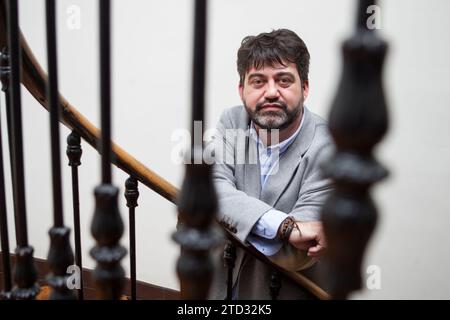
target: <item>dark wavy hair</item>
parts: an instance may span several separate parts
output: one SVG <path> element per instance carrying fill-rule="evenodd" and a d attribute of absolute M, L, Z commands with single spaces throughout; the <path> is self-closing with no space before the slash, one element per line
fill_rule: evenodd
<path fill-rule="evenodd" d="M 266 33 L 262 33 L 256 36 L 248 36 L 243 39 L 237 54 L 237 67 L 240 78 L 240 84 L 244 84 L 245 73 L 252 67 L 259 69 L 267 65 L 272 67 L 276 64 L 280 64 L 285 65 L 286 62 L 295 63 L 299 74 L 302 81 L 308 81 L 310 55 L 304 42 L 297 34 L 290 30 L 286 29 L 279 29 Z"/>

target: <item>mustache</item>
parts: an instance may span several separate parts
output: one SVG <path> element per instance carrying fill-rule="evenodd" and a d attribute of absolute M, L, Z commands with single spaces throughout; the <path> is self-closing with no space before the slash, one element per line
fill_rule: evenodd
<path fill-rule="evenodd" d="M 257 112 L 261 110 L 267 105 L 275 105 L 279 107 L 284 111 L 288 110 L 287 109 L 287 105 L 284 102 L 280 101 L 263 101 L 265 102 L 257 103 L 255 107 L 255 112 Z"/>

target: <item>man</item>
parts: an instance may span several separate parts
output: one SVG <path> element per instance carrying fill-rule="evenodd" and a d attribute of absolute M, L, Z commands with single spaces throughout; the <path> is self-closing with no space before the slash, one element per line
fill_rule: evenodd
<path fill-rule="evenodd" d="M 224 111 L 217 127 L 216 149 L 223 159 L 217 159 L 214 166 L 213 177 L 219 201 L 219 220 L 244 243 L 251 245 L 268 257 L 276 259 L 288 247 L 296 249 L 291 252 L 302 253 L 303 257 L 293 269 L 298 270 L 311 266 L 324 252 L 326 245 L 319 216 L 321 206 L 330 190 L 330 182 L 322 176 L 319 166 L 324 157 L 324 151 L 332 145 L 325 121 L 307 109 L 304 104 L 309 92 L 308 74 L 310 57 L 306 45 L 293 31 L 282 29 L 244 38 L 238 52 L 237 65 L 240 78 L 239 93 L 244 105 L 231 108 Z M 233 277 L 233 296 L 237 299 L 270 299 L 270 285 L 272 269 L 238 248 Z M 211 298 L 224 299 L 226 294 L 226 272 L 218 253 L 216 261 L 216 271 L 210 294 Z M 311 297 L 307 292 L 282 276 L 279 299 L 298 299 Z M 244 140 L 239 132 L 246 132 Z"/>

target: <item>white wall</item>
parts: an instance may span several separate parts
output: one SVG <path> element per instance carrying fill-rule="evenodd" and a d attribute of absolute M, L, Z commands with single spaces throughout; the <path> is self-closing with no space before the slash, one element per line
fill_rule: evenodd
<path fill-rule="evenodd" d="M 445 275 L 450 267 L 450 260 L 446 246 L 450 241 L 448 212 L 450 208 L 447 192 L 450 185 L 450 129 L 448 125 L 450 93 L 447 87 L 450 74 L 450 43 L 444 38 L 450 24 L 446 15 L 450 7 L 448 0 L 382 1 L 382 35 L 391 43 L 386 65 L 385 86 L 390 108 L 391 129 L 377 150 L 377 156 L 393 172 L 389 179 L 375 187 L 374 196 L 380 210 L 380 221 L 365 260 L 365 266 L 376 265 L 381 269 L 381 290 L 364 290 L 353 296 L 358 299 L 450 298 L 450 279 Z M 181 184 L 184 168 L 171 162 L 171 152 L 176 143 L 170 139 L 175 129 L 189 128 L 191 49 L 192 1 L 134 1 L 114 1 L 113 139 L 138 159 L 177 186 Z M 212 0 L 209 9 L 209 31 L 207 97 L 207 127 L 213 127 L 223 109 L 240 103 L 237 91 L 236 52 L 244 36 L 283 27 L 296 31 L 308 45 L 311 55 L 309 108 L 325 118 L 341 72 L 340 42 L 352 31 L 356 1 L 242 0 Z M 60 90 L 69 101 L 95 124 L 99 126 L 97 1 L 85 0 L 60 0 L 58 4 L 58 30 Z M 49 116 L 27 92 L 23 89 L 24 150 L 26 158 L 26 189 L 30 243 L 35 247 L 35 257 L 45 258 L 49 247 L 47 232 L 51 224 L 52 210 L 50 177 Z M 141 185 L 137 220 L 137 262 L 139 279 L 167 287 L 178 288 L 178 282 L 174 272 L 178 249 L 170 238 L 176 222 L 175 206 Z M 94 207 L 93 189 L 100 180 L 100 157 L 84 142 L 80 177 L 84 259 L 85 266 L 93 268 L 95 264 L 87 252 L 94 244 L 88 232 Z M 20 5 L 20 21 L 23 32 L 41 64 L 46 68 L 44 0 L 21 0 Z M 72 227 L 70 173 L 64 153 L 64 192 L 66 224 Z M 66 11 L 73 4 L 81 9 L 81 29 L 70 30 L 67 26 L 68 15 Z M 11 243 L 14 248 L 11 190 L 7 190 Z M 114 169 L 114 183 L 124 190 L 125 175 Z M 128 222 L 124 198 L 120 197 L 123 219 Z M 65 153 L 67 130 L 63 128 L 61 146 Z M 5 142 L 4 101 L 2 97 L 3 138 Z M 127 232 L 121 241 L 126 246 Z M 5 178 L 10 181 L 9 169 Z M 126 258 L 123 263 L 128 271 Z"/>

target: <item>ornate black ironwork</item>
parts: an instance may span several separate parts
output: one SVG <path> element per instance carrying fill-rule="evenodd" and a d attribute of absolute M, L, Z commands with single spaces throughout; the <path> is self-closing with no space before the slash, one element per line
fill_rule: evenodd
<path fill-rule="evenodd" d="M 55 0 L 46 0 L 46 20 L 47 42 L 48 72 L 48 85 L 47 90 L 50 109 L 51 162 L 52 166 L 53 208 L 53 217 L 54 223 L 49 232 L 50 238 L 50 249 L 48 255 L 48 260 L 51 272 L 48 281 L 52 288 L 50 299 L 57 300 L 72 300 L 76 298 L 73 290 L 69 289 L 67 282 L 69 275 L 67 272 L 68 267 L 73 264 L 74 257 L 69 238 L 70 233 L 70 229 L 64 226 L 63 211 L 62 188 L 60 148 L 59 119 L 59 96 L 57 66 L 57 56 Z"/>
<path fill-rule="evenodd" d="M 205 299 L 208 294 L 212 277 L 213 267 L 209 253 L 211 249 L 220 243 L 220 237 L 211 227 L 217 208 L 217 200 L 211 174 L 211 167 L 204 162 L 202 156 L 202 141 L 194 141 L 194 127 L 196 121 L 200 121 L 203 127 L 204 113 L 204 98 L 206 43 L 207 11 L 206 0 L 195 0 L 193 72 L 192 103 L 192 122 L 191 163 L 186 165 L 186 172 L 183 184 L 177 202 L 181 226 L 173 236 L 174 240 L 181 245 L 181 254 L 177 263 L 177 273 L 180 280 L 181 294 L 183 299 Z"/>
<path fill-rule="evenodd" d="M 0 61 L 1 69 L 0 73 L 0 77 L 2 84 L 2 90 L 5 94 L 6 108 L 8 140 L 8 144 L 10 152 L 9 154 L 10 162 L 10 169 L 11 173 L 13 197 L 16 197 L 15 192 L 16 192 L 15 183 L 15 172 L 13 154 L 14 143 L 13 138 L 13 124 L 12 113 L 10 103 L 10 74 L 11 70 L 9 62 L 10 57 L 5 46 L 2 50 Z"/>
<path fill-rule="evenodd" d="M 374 30 L 369 30 L 366 25 L 367 16 L 366 9 L 376 1 L 363 0 L 359 4 L 356 34 L 343 43 L 343 71 L 339 87 L 329 115 L 329 124 L 331 133 L 336 143 L 336 152 L 324 166 L 324 172 L 335 181 L 335 189 L 324 205 L 322 218 L 325 232 L 329 244 L 326 260 L 328 280 L 332 297 L 338 299 L 345 299 L 350 292 L 361 288 L 361 266 L 365 248 L 375 227 L 377 219 L 377 210 L 369 192 L 372 185 L 387 176 L 387 170 L 373 157 L 373 149 L 386 133 L 388 125 L 387 108 L 382 86 L 382 68 L 387 48 L 386 42 L 380 39 Z"/>
<path fill-rule="evenodd" d="M 11 291 L 12 287 L 11 270 L 10 258 L 9 239 L 8 235 L 7 214 L 6 206 L 5 189 L 4 177 L 3 160 L 2 142 L 1 131 L 1 122 L 0 125 L 0 229 L 2 257 L 3 277 L 3 282 L 4 284 L 3 289 L 0 293 L 0 299 L 6 300 L 12 298 Z"/>
<path fill-rule="evenodd" d="M 34 251 L 33 247 L 30 246 L 18 245 L 15 251 L 16 259 L 16 264 L 14 270 L 14 281 L 15 285 L 12 292 L 13 298 L 17 300 L 29 300 L 34 299 L 40 290 L 39 286 L 36 282 L 37 276 L 37 272 L 34 263 L 33 253 Z"/>
<path fill-rule="evenodd" d="M 233 292 L 232 293 L 233 287 L 233 270 L 235 266 L 236 252 L 236 248 L 232 242 L 228 241 L 225 247 L 224 252 L 223 258 L 224 260 L 224 265 L 227 270 L 227 293 L 226 300 L 232 300 Z"/>
<path fill-rule="evenodd" d="M 136 301 L 136 252 L 135 219 L 135 209 L 138 205 L 137 200 L 139 196 L 138 185 L 138 180 L 130 176 L 125 183 L 125 192 L 124 194 L 127 201 L 127 207 L 129 207 L 129 224 L 130 258 L 130 264 L 131 286 L 131 299 Z"/>
<path fill-rule="evenodd" d="M 7 94 L 9 91 L 10 79 L 10 75 L 11 69 L 9 63 L 9 56 L 6 47 L 3 47 L 0 53 L 0 79 L 2 86 L 1 90 Z"/>
<path fill-rule="evenodd" d="M 78 300 L 84 300 L 83 279 L 83 272 L 81 240 L 80 221 L 79 192 L 78 168 L 81 164 L 80 160 L 82 155 L 81 140 L 79 135 L 74 130 L 67 136 L 67 146 L 66 153 L 69 159 L 69 166 L 71 166 L 72 186 L 73 210 L 75 242 L 75 262 L 81 272 L 80 273 L 80 287 L 78 290 Z"/>
<path fill-rule="evenodd" d="M 269 286 L 270 294 L 272 300 L 277 300 L 279 293 L 281 289 L 281 276 L 278 270 L 274 269 L 273 269 L 271 273 L 271 277 Z"/>
<path fill-rule="evenodd" d="M 96 283 L 98 297 L 102 299 L 117 299 L 121 296 L 124 283 L 124 271 L 120 264 L 121 259 L 125 256 L 126 252 L 125 248 L 119 245 L 119 241 L 123 233 L 124 229 L 123 223 L 118 208 L 118 188 L 108 184 L 102 184 L 95 189 L 96 207 L 91 227 L 91 232 L 98 244 L 91 250 L 91 254 L 98 263 L 93 273 L 93 277 Z"/>
<path fill-rule="evenodd" d="M 28 245 L 28 239 L 26 217 L 24 167 L 23 150 L 22 123 L 20 86 L 20 66 L 21 56 L 19 40 L 20 40 L 18 22 L 18 7 L 17 0 L 10 0 L 8 3 L 8 44 L 10 55 L 11 76 L 10 77 L 10 105 L 12 117 L 12 136 L 13 144 L 12 153 L 14 174 L 13 178 L 15 182 L 13 186 L 15 190 L 13 194 L 14 198 L 14 205 L 17 247 L 15 251 L 17 260 L 14 271 L 14 281 L 16 286 L 13 289 L 13 295 L 15 299 L 33 299 L 39 291 L 39 287 L 36 282 L 37 278 L 37 272 L 34 265 L 33 252 L 33 248 Z"/>
<path fill-rule="evenodd" d="M 91 232 L 98 244 L 91 250 L 91 254 L 98 263 L 93 273 L 93 277 L 97 287 L 97 294 L 100 299 L 119 299 L 122 293 L 124 282 L 124 271 L 120 263 L 126 253 L 126 249 L 118 243 L 124 230 L 124 228 L 118 207 L 118 188 L 111 184 L 111 64 L 110 53 L 111 49 L 110 34 L 110 26 L 111 8 L 109 0 L 100 0 L 99 12 L 100 18 L 100 65 L 101 109 L 102 161 L 102 184 L 95 189 L 96 207 L 91 227 Z"/>
<path fill-rule="evenodd" d="M 14 175 L 15 173 L 12 148 L 13 150 L 12 129 L 12 118 L 10 102 L 10 76 L 11 70 L 9 62 L 10 58 L 6 47 L 4 47 L 0 55 L 0 80 L 2 84 L 2 90 L 5 94 L 8 136 L 8 143 L 10 151 L 9 155 L 12 181 L 13 197 L 15 197 L 15 179 Z M 4 289 L 0 294 L 0 299 L 7 300 L 13 299 L 11 288 L 12 288 L 11 270 L 9 242 L 7 222 L 6 199 L 1 202 L 5 204 L 4 210 L 2 214 L 2 229 L 1 233 L 2 241 L 2 251 L 4 274 L 4 283 L 5 281 Z M 4 175 L 3 177 L 3 184 L 4 182 Z"/>
<path fill-rule="evenodd" d="M 3 289 L 0 293 L 0 300 L 8 300 L 12 298 L 12 284 L 11 273 L 10 254 L 8 230 L 7 215 L 5 192 L 4 170 L 3 163 L 3 159 L 1 119 L 0 120 L 0 229 L 3 270 L 3 280 L 4 284 Z M 6 53 L 6 48 L 0 54 L 0 79 L 2 83 L 2 90 L 7 94 L 7 90 L 8 86 L 10 69 L 8 63 L 9 58 Z"/>
<path fill-rule="evenodd" d="M 74 260 L 73 252 L 70 243 L 70 229 L 63 226 L 58 227 L 54 225 L 49 231 L 51 246 L 47 257 L 51 273 L 48 278 L 48 282 L 52 288 L 50 296 L 50 300 L 74 300 L 76 297 L 73 290 L 69 289 L 68 285 L 68 279 L 69 275 L 67 271 L 68 266 L 72 265 Z"/>

